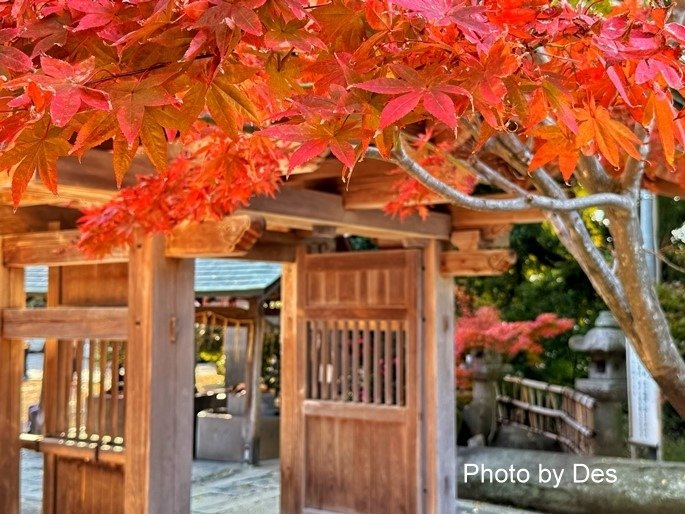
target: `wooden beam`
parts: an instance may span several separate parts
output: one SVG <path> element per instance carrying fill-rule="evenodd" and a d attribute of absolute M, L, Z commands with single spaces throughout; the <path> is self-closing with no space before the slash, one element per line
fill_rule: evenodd
<path fill-rule="evenodd" d="M 357 164 L 350 180 L 345 186 L 342 192 L 343 204 L 346 209 L 381 209 L 389 202 L 395 199 L 397 195 L 392 186 L 399 181 L 409 177 L 394 164 L 372 160 L 366 160 Z M 422 200 L 422 205 L 445 204 L 450 202 L 436 193 L 428 193 Z M 316 177 L 315 173 L 312 178 Z"/>
<path fill-rule="evenodd" d="M 122 248 L 117 249 L 107 256 L 97 259 L 89 259 L 77 248 L 76 244 L 81 236 L 78 230 L 61 230 L 48 232 L 11 235 L 3 237 L 3 249 L 4 265 L 10 267 L 21 267 L 39 265 L 57 266 L 105 263 L 117 263 L 128 262 L 128 248 Z"/>
<path fill-rule="evenodd" d="M 479 229 L 461 229 L 453 231 L 450 238 L 451 244 L 461 250 L 494 249 L 499 249 L 508 248 L 511 231 L 514 226 L 510 224 L 498 225 L 484 225 Z"/>
<path fill-rule="evenodd" d="M 0 511 L 4 514 L 20 514 L 20 447 L 19 436 L 22 430 L 21 394 L 24 368 L 24 346 L 21 341 L 4 337 L 0 339 L 0 471 Z M 23 307 L 25 303 L 24 282 L 24 271 L 20 269 L 9 269 L 0 264 L 0 308 L 12 308 Z"/>
<path fill-rule="evenodd" d="M 544 214 L 539 209 L 532 209 L 524 211 L 514 212 L 490 212 L 476 211 L 458 207 L 452 207 L 452 227 L 455 229 L 468 229 L 479 228 L 490 225 L 524 224 L 533 223 L 539 223 L 545 220 Z"/>
<path fill-rule="evenodd" d="M 494 225 L 487 225 L 481 228 L 480 233 L 483 241 L 482 248 L 502 248 L 509 247 L 511 232 L 513 228 L 512 224 Z"/>
<path fill-rule="evenodd" d="M 183 258 L 210 257 L 226 257 L 241 256 L 254 259 L 260 257 L 260 252 L 268 260 L 292 259 L 291 253 L 281 252 L 281 246 L 264 246 L 253 253 L 249 252 L 263 233 L 265 222 L 259 218 L 243 215 L 228 217 L 219 221 L 186 224 L 173 230 L 166 243 L 166 253 L 168 257 Z M 65 266 L 116 263 L 124 263 L 128 261 L 128 248 L 117 248 L 105 257 L 94 259 L 87 258 L 75 245 L 81 235 L 78 230 L 68 230 L 37 233 L 9 235 L 2 238 L 4 265 L 10 267 L 21 267 L 38 265 Z M 287 235 L 275 240 L 288 239 Z"/>
<path fill-rule="evenodd" d="M 233 259 L 259 261 L 283 263 L 290 263 L 295 261 L 295 246 L 265 242 L 267 243 L 258 242 L 251 250 L 244 254 L 232 256 Z"/>
<path fill-rule="evenodd" d="M 441 253 L 441 274 L 444 276 L 494 276 L 504 274 L 516 261 L 516 255 L 513 250 L 505 249 L 498 249 L 496 250 L 477 250 L 455 251 L 446 251 Z"/>
<path fill-rule="evenodd" d="M 225 218 L 219 221 L 213 221 L 201 223 L 191 223 L 178 227 L 172 231 L 166 241 L 166 256 L 177 258 L 215 257 L 226 257 L 236 255 L 243 255 L 251 249 L 264 232 L 265 228 L 265 221 L 259 217 L 244 215 L 238 215 Z"/>
<path fill-rule="evenodd" d="M 107 339 L 127 339 L 127 333 L 126 327 L 128 312 L 127 307 L 52 307 L 43 309 L 6 308 L 2 312 L 2 338 L 42 338 L 65 339 L 98 338 Z"/>
<path fill-rule="evenodd" d="M 59 159 L 57 164 L 58 176 L 58 194 L 54 195 L 43 185 L 38 177 L 34 178 L 28 185 L 25 196 L 22 200 L 22 205 L 35 205 L 39 204 L 64 205 L 69 204 L 81 206 L 107 201 L 118 193 L 113 168 L 111 151 L 103 150 L 90 150 L 84 154 L 80 161 L 75 157 L 64 157 Z M 135 156 L 131 170 L 124 178 L 122 186 L 127 187 L 136 183 L 136 175 L 148 175 L 154 173 L 154 168 L 145 155 L 141 153 Z M 11 204 L 10 179 L 2 179 L 0 183 L 0 201 L 7 204 Z"/>
<path fill-rule="evenodd" d="M 339 233 L 348 233 L 370 237 L 379 237 L 391 239 L 414 237 L 425 239 L 435 239 L 448 240 L 450 232 L 449 216 L 432 212 L 427 220 L 422 220 L 417 216 L 413 216 L 403 221 L 396 220 L 379 211 L 357 211 L 345 210 L 341 196 L 317 191 L 291 188 L 283 188 L 274 199 L 265 197 L 255 197 L 242 212 L 263 216 L 268 223 L 272 223 L 311 230 L 314 225 L 324 225 L 335 226 Z"/>
<path fill-rule="evenodd" d="M 193 287 L 194 261 L 190 259 L 171 259 L 165 257 L 165 244 L 163 236 L 144 236 L 139 233 L 131 247 L 129 269 L 129 310 L 126 370 L 126 385 L 125 430 L 126 454 L 124 496 L 124 514 L 146 514 L 161 513 L 190 514 L 193 422 L 192 418 L 194 354 L 194 298 Z"/>
<path fill-rule="evenodd" d="M 81 212 L 75 209 L 70 209 L 48 206 L 21 207 L 15 212 L 11 206 L 0 206 L 0 234 L 13 234 L 45 231 L 49 230 L 49 222 L 59 222 L 60 226 L 67 229 L 76 227 L 76 220 L 82 216 Z"/>
<path fill-rule="evenodd" d="M 425 440 L 425 514 L 451 514 L 456 512 L 456 446 L 454 368 L 453 348 L 454 326 L 454 300 L 453 281 L 440 273 L 441 264 L 441 244 L 436 241 L 430 241 L 423 253 L 424 268 L 423 285 L 423 300 L 424 310 L 422 362 L 423 392 L 424 396 L 422 404 Z"/>

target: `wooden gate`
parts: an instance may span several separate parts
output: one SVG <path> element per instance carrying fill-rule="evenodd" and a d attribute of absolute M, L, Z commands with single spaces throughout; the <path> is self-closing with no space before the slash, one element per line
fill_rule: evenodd
<path fill-rule="evenodd" d="M 420 483 L 419 455 L 421 450 L 418 402 L 420 390 L 418 382 L 420 345 L 419 305 L 421 255 L 418 249 L 340 254 L 299 255 L 297 272 L 297 337 L 295 354 L 283 359 L 296 359 L 295 376 L 284 378 L 282 472 L 283 512 L 324 513 L 419 513 Z M 287 303 L 295 299 L 287 297 L 292 277 L 286 272 L 283 301 Z"/>

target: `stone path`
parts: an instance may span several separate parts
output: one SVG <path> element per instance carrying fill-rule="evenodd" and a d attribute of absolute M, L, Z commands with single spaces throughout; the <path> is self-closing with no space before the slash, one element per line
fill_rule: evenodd
<path fill-rule="evenodd" d="M 254 466 L 208 461 L 195 461 L 193 465 L 192 478 L 192 495 L 191 506 L 192 514 L 279 514 L 280 478 L 278 460 L 270 460 Z M 42 497 L 42 460 L 40 454 L 22 449 L 22 514 L 40 514 Z M 458 504 L 458 514 L 527 514 L 528 511 L 490 505 L 479 502 L 460 500 Z"/>

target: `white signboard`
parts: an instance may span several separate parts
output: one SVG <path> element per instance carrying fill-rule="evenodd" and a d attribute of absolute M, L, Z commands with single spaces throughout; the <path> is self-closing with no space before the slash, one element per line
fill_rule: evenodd
<path fill-rule="evenodd" d="M 630 343 L 626 341 L 629 406 L 630 443 L 657 448 L 661 446 L 661 409 L 660 392 L 658 386 L 646 369 Z"/>

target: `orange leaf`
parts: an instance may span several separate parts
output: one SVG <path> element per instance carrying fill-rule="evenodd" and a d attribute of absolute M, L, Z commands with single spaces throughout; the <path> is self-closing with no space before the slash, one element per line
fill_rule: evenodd
<path fill-rule="evenodd" d="M 37 171 L 43 184 L 56 194 L 57 190 L 57 159 L 68 154 L 70 147 L 69 142 L 64 138 L 61 130 L 51 124 L 49 117 L 45 116 L 37 122 L 26 127 L 11 146 L 0 154 L 0 171 L 8 171 L 12 176 L 12 198 L 14 207 L 16 208 L 32 177 Z"/>
<path fill-rule="evenodd" d="M 134 143 L 130 145 L 121 133 L 120 135 L 114 138 L 113 147 L 113 165 L 117 186 L 119 189 L 121 186 L 124 178 L 131 166 L 139 145 L 138 140 L 134 141 Z"/>

